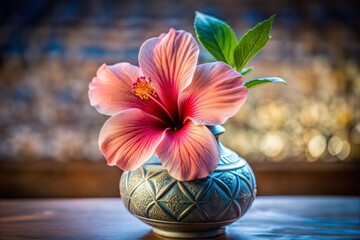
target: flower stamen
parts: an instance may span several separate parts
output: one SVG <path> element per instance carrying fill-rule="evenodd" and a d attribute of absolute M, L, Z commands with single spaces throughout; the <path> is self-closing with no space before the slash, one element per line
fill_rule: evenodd
<path fill-rule="evenodd" d="M 145 76 L 141 76 L 137 78 L 137 79 L 132 85 L 132 90 L 134 94 L 138 97 L 143 100 L 148 100 L 149 98 L 152 100 L 162 108 L 167 114 L 175 126 L 177 126 L 176 122 L 165 106 L 157 98 L 157 96 L 155 88 L 150 77 L 146 78 Z"/>
<path fill-rule="evenodd" d="M 145 99 L 145 100 L 149 98 L 149 96 L 156 97 L 157 97 L 156 91 L 154 86 L 152 82 L 150 77 L 147 78 L 143 76 L 141 76 L 137 78 L 137 79 L 132 85 L 132 90 L 136 96 L 138 96 L 141 100 Z"/>

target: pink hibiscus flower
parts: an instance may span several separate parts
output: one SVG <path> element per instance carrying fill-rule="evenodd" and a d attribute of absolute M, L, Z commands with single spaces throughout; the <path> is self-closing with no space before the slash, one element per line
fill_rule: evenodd
<path fill-rule="evenodd" d="M 99 146 L 109 165 L 116 165 L 122 169 L 130 171 L 136 169 L 149 159 L 152 155 L 157 154 L 163 165 L 172 177 L 179 180 L 191 180 L 205 177 L 215 170 L 219 160 L 219 151 L 215 137 L 205 125 L 212 125 L 223 124 L 227 119 L 235 114 L 247 98 L 247 88 L 242 85 L 243 78 L 240 74 L 224 63 L 220 62 L 197 65 L 199 50 L 195 40 L 190 33 L 170 29 L 169 33 L 148 40 L 141 46 L 139 54 L 139 67 L 126 63 L 121 63 L 110 66 L 103 65 L 97 70 L 97 75 L 89 85 L 89 93 L 90 103 L 101 113 L 111 116 L 100 131 Z"/>

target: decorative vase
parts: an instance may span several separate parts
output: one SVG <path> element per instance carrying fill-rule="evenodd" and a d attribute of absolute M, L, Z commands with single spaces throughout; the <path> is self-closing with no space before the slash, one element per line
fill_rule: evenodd
<path fill-rule="evenodd" d="M 144 222 L 152 226 L 155 233 L 166 237 L 197 238 L 212 237 L 224 233 L 226 225 L 230 224 L 242 217 L 250 207 L 256 196 L 256 184 L 253 172 L 248 163 L 234 152 L 223 146 L 219 141 L 217 137 L 226 130 L 221 126 L 213 126 L 209 128 L 216 137 L 221 157 L 217 168 L 208 177 L 191 181 L 179 181 L 171 177 L 166 170 L 161 164 L 158 158 L 154 156 L 142 166 L 133 171 L 124 171 L 120 180 L 120 193 L 124 204 L 129 211 L 135 216 Z"/>

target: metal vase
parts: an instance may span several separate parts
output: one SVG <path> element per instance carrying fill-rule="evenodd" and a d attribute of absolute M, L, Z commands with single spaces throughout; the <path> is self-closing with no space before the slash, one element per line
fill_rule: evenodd
<path fill-rule="evenodd" d="M 218 140 L 218 144 L 221 155 L 219 164 L 215 171 L 205 178 L 188 181 L 179 181 L 171 177 L 166 170 L 161 164 L 158 158 L 154 156 L 146 163 L 134 171 L 124 171 L 120 180 L 120 192 L 123 202 L 128 210 L 135 216 L 144 222 L 152 226 L 155 233 L 166 237 L 195 238 L 213 237 L 224 233 L 226 225 L 230 224 L 242 217 L 250 207 L 256 196 L 256 186 L 255 177 L 251 168 L 248 163 L 234 152 L 223 146 Z M 217 138 L 225 129 L 220 126 L 209 127 L 210 129 Z"/>

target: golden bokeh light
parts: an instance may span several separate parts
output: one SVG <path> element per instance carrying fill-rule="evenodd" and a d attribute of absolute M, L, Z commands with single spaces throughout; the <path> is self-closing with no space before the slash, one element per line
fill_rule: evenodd
<path fill-rule="evenodd" d="M 231 8 L 232 4 L 225 4 L 214 1 L 206 1 L 216 16 L 228 22 L 239 36 L 267 16 L 278 13 L 271 33 L 272 37 L 267 46 L 248 64 L 255 69 L 244 77 L 244 82 L 260 77 L 278 76 L 286 80 L 289 84 L 268 84 L 250 89 L 248 99 L 236 115 L 225 123 L 226 132 L 220 137 L 223 144 L 234 150 L 249 161 L 321 161 L 325 162 L 338 161 L 359 162 L 360 150 L 360 69 L 358 52 L 359 46 L 356 26 L 348 22 L 336 4 L 330 3 L 319 7 L 319 11 L 331 11 L 339 15 L 326 15 L 321 23 L 312 18 L 311 2 L 299 2 L 290 7 L 278 1 L 260 4 L 249 12 L 250 2 L 244 2 L 244 7 L 237 10 Z M 56 14 L 51 11 L 44 11 L 45 15 L 37 16 L 38 20 L 20 27 L 13 25 L 24 16 L 18 14 L 4 19 L 0 44 L 0 119 L 0 159 L 42 159 L 58 161 L 70 161 L 74 159 L 86 159 L 90 161 L 103 161 L 97 144 L 98 134 L 107 117 L 99 115 L 89 104 L 88 85 L 101 63 L 112 64 L 125 61 L 138 65 L 138 52 L 142 43 L 147 39 L 168 31 L 170 27 L 193 32 L 194 11 L 199 7 L 197 1 L 179 2 L 179 10 L 175 14 L 153 8 L 145 9 L 140 8 L 133 14 L 118 1 L 118 7 L 113 9 L 118 12 L 110 18 L 105 11 L 98 16 L 91 10 L 99 8 L 100 2 L 90 0 L 88 8 L 82 10 L 83 16 L 75 14 L 70 21 L 67 14 Z M 201 49 L 198 64 L 212 60 L 211 56 Z M 61 1 L 54 1 L 53 5 L 60 9 L 73 8 Z M 341 36 L 331 25 L 338 20 L 336 29 L 341 29 Z M 297 14 L 290 16 L 283 13 L 294 10 Z M 24 6 L 31 16 L 32 9 Z"/>
<path fill-rule="evenodd" d="M 307 145 L 308 151 L 310 155 L 313 159 L 316 159 L 320 157 L 324 152 L 326 148 L 326 139 L 323 135 L 319 134 L 314 136 L 309 140 L 309 141 Z"/>

